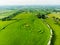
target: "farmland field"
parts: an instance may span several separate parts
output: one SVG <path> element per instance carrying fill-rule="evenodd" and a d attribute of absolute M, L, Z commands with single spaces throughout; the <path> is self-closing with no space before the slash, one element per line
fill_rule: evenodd
<path fill-rule="evenodd" d="M 60 12 L 57 11 L 57 12 L 54 11 L 56 10 L 51 7 L 45 8 L 47 7 L 39 7 L 37 8 L 36 6 L 36 9 L 34 5 L 32 9 L 31 5 L 29 8 L 28 6 L 24 8 L 22 7 L 23 8 L 19 7 L 15 7 L 10 9 L 11 8 L 1 10 L 0 8 L 0 45 L 60 45 L 59 41 L 60 43 Z"/>
<path fill-rule="evenodd" d="M 11 15 L 17 11 L 18 10 L 0 10 L 0 19 L 1 19 L 10 15 Z"/>
<path fill-rule="evenodd" d="M 53 34 L 54 32 L 52 40 L 52 45 L 60 45 L 60 25 L 56 23 L 57 22 L 53 20 L 52 17 L 60 18 L 60 15 L 55 13 L 56 14 L 49 14 L 50 18 L 46 19 L 46 20 L 53 30 Z M 57 15 L 57 16 L 56 17 L 56 15 Z"/>
<path fill-rule="evenodd" d="M 23 13 L 18 15 L 14 18 L 17 19 L 19 19 L 13 23 L 12 22 L 12 19 L 11 22 L 9 22 L 9 21 L 3 23 L 2 28 L 3 26 L 4 28 L 4 24 L 6 26 L 5 23 L 8 23 L 6 24 L 11 23 L 12 23 L 13 24 L 8 25 L 5 29 L 2 29 L 0 33 L 0 45 L 42 45 L 42 43 L 45 42 L 43 45 L 47 45 L 50 37 L 50 31 L 48 27 L 44 25 L 46 24 L 42 23 L 41 19 L 36 18 L 38 17 L 32 16 L 32 14 L 28 13 Z M 29 14 L 29 15 L 28 16 L 28 14 Z M 43 26 L 43 27 L 42 28 L 42 26 Z M 23 43 L 22 44 L 22 42 L 23 42 Z"/>

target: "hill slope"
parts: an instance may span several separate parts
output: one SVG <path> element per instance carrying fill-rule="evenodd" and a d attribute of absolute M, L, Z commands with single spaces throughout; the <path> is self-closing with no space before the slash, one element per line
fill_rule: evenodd
<path fill-rule="evenodd" d="M 41 19 L 39 19 L 31 14 L 30 13 L 26 13 L 23 15 L 24 14 L 20 15 L 18 15 L 17 14 L 16 19 L 18 19 L 17 21 L 7 26 L 7 27 L 0 31 L 0 45 L 47 45 L 48 42 L 50 37 L 50 29 L 45 25 Z M 20 18 L 18 18 L 18 17 L 19 17 Z"/>

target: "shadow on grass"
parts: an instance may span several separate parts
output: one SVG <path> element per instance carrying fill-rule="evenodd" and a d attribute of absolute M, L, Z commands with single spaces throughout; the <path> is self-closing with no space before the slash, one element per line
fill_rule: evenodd
<path fill-rule="evenodd" d="M 54 45 L 54 44 L 56 40 L 56 35 L 54 31 L 53 32 L 52 39 L 51 40 L 51 44 L 49 45 Z"/>

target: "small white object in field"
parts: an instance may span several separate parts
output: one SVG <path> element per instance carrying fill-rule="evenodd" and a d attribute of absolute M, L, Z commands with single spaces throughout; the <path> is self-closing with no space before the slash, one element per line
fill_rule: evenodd
<path fill-rule="evenodd" d="M 27 24 L 24 26 L 29 27 L 29 25 Z"/>

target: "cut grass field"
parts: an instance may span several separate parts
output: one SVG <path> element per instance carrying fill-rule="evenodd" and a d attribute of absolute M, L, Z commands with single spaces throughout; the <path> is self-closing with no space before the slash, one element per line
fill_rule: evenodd
<path fill-rule="evenodd" d="M 56 23 L 53 19 L 52 17 L 54 16 L 53 14 L 49 14 L 49 18 L 46 19 L 47 23 L 50 25 L 53 30 L 53 36 L 52 41 L 52 45 L 60 45 L 60 25 L 56 24 Z M 58 17 L 59 19 L 59 15 L 55 14 L 55 17 Z"/>
<path fill-rule="evenodd" d="M 47 25 L 43 23 L 43 21 L 41 19 L 38 19 L 36 16 L 32 15 L 32 13 L 23 13 L 18 15 L 12 19 L 20 19 L 20 20 L 18 20 L 15 22 L 7 26 L 7 27 L 6 27 L 0 31 L 0 45 L 47 45 L 50 38 L 50 29 L 47 27 Z M 7 23 L 8 24 L 7 22 L 9 21 L 7 21 L 5 24 Z M 2 26 L 4 26 L 3 24 Z M 12 21 L 12 20 L 9 20 Z M 4 24 L 4 23 L 2 22 Z M 10 23 L 10 22 L 9 22 Z"/>

